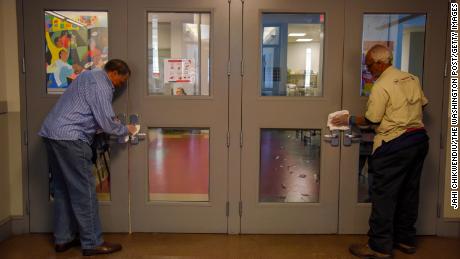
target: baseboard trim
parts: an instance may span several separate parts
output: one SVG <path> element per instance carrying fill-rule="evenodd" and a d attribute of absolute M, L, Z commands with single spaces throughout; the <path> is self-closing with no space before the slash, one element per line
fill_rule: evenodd
<path fill-rule="evenodd" d="M 8 238 L 12 235 L 11 218 L 12 217 L 8 217 L 1 221 L 0 222 L 0 242 Z"/>
<path fill-rule="evenodd" d="M 11 232 L 13 235 L 17 235 L 29 233 L 29 223 L 28 216 L 11 216 Z"/>
<path fill-rule="evenodd" d="M 438 219 L 437 226 L 437 231 L 436 235 L 442 237 L 449 237 L 460 238 L 460 223 L 458 222 L 449 222 L 445 221 L 442 219 Z"/>

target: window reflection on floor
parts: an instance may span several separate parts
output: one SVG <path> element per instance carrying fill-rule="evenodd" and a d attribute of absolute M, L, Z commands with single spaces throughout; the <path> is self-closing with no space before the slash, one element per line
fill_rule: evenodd
<path fill-rule="evenodd" d="M 260 163 L 259 202 L 319 202 L 320 170 L 320 147 L 321 131 L 313 129 L 291 129 L 287 130 L 281 129 L 261 129 L 261 142 L 260 151 L 261 159 Z"/>

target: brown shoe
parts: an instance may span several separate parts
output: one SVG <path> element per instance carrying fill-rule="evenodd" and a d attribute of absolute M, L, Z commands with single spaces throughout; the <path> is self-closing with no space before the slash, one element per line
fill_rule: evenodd
<path fill-rule="evenodd" d="M 395 243 L 393 247 L 399 250 L 404 253 L 409 254 L 414 254 L 416 251 L 416 247 L 414 246 L 409 245 L 402 243 Z"/>
<path fill-rule="evenodd" d="M 55 251 L 59 253 L 64 252 L 73 247 L 80 246 L 80 240 L 77 238 L 67 243 L 61 244 L 55 244 Z"/>
<path fill-rule="evenodd" d="M 373 250 L 366 244 L 354 244 L 349 247 L 350 254 L 351 253 L 356 256 L 361 258 L 372 259 L 384 259 L 393 258 L 393 254 L 386 254 L 378 252 Z"/>
<path fill-rule="evenodd" d="M 105 242 L 103 244 L 94 248 L 90 249 L 82 249 L 82 252 L 83 256 L 88 256 L 104 254 L 108 254 L 116 252 L 121 250 L 122 248 L 122 246 L 120 244 Z"/>

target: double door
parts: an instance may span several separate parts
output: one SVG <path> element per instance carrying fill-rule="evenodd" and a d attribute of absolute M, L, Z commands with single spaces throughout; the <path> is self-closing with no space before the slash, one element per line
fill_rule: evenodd
<path fill-rule="evenodd" d="M 42 141 L 36 134 L 45 116 L 69 84 L 81 71 L 99 68 L 110 58 L 126 60 L 133 72 L 127 88 L 115 95 L 114 111 L 124 123 L 139 121 L 143 135 L 124 142 L 113 138 L 110 151 L 97 153 L 97 162 L 93 169 L 99 195 L 101 218 L 104 230 L 115 232 L 293 233 L 364 233 L 367 229 L 367 218 L 369 214 L 367 161 L 372 143 L 372 132 L 367 129 L 355 129 L 351 132 L 330 132 L 326 125 L 328 113 L 347 108 L 353 114 L 362 114 L 373 80 L 364 68 L 363 55 L 373 44 L 383 44 L 393 50 L 394 66 L 422 77 L 425 94 L 431 100 L 425 116 L 431 147 L 423 175 L 419 228 L 421 234 L 435 234 L 435 228 L 440 135 L 441 93 L 436 82 L 443 79 L 443 57 L 445 42 L 445 8 L 427 1 L 416 1 L 375 3 L 362 1 L 188 1 L 180 0 L 158 1 L 135 0 L 59 2 L 50 0 L 24 1 L 25 53 L 28 129 L 30 232 L 46 232 L 52 229 L 52 184 Z"/>

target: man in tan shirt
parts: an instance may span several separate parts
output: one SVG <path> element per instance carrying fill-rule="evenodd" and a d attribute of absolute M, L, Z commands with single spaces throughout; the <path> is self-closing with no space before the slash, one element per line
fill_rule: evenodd
<path fill-rule="evenodd" d="M 367 105 L 365 116 L 337 116 L 331 122 L 338 126 L 353 124 L 363 125 L 370 124 L 375 126 L 376 135 L 374 141 L 373 153 L 369 161 L 369 173 L 372 177 L 372 182 L 369 187 L 372 210 L 369 220 L 370 229 L 368 233 L 369 239 L 368 244 L 358 244 L 350 246 L 350 253 L 362 258 L 392 258 L 394 247 L 406 253 L 415 253 L 415 223 L 417 219 L 419 196 L 419 185 L 424 160 L 428 151 L 428 138 L 422 120 L 422 107 L 429 103 L 424 95 L 417 77 L 411 74 L 399 70 L 391 66 L 392 60 L 392 55 L 389 49 L 381 45 L 376 45 L 369 50 L 366 55 L 366 65 L 370 73 L 377 79 L 371 91 Z"/>

